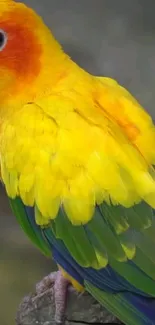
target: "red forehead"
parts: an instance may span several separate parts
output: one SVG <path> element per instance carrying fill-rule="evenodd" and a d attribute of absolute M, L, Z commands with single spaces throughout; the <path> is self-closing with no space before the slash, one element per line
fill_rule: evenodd
<path fill-rule="evenodd" d="M 8 39 L 7 43 L 4 49 L 0 53 L 0 66 L 9 69 L 19 77 L 23 77 L 26 78 L 31 79 L 36 76 L 37 76 L 40 70 L 40 57 L 42 52 L 42 48 L 37 37 L 34 32 L 35 27 L 35 22 L 34 18 L 31 14 L 27 15 L 23 10 L 15 10 L 2 16 L 2 20 L 0 16 L 0 28 L 6 32 Z"/>

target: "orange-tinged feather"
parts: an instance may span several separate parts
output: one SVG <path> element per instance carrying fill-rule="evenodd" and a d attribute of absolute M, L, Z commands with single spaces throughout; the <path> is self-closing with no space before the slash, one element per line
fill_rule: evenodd
<path fill-rule="evenodd" d="M 0 55 L 0 66 L 7 69 L 15 74 L 17 78 L 25 78 L 25 82 L 31 82 L 35 78 L 36 78 L 40 71 L 40 57 L 42 53 L 42 49 L 41 44 L 39 44 L 33 32 L 35 22 L 33 20 L 31 23 L 31 15 L 29 20 L 24 25 L 23 22 L 27 18 L 25 15 L 24 10 L 17 10 L 17 9 L 10 12 L 6 12 L 0 20 L 0 28 L 6 32 L 8 36 L 8 40 L 6 46 Z M 17 22 L 14 25 L 14 19 Z"/>
<path fill-rule="evenodd" d="M 7 37 L 7 41 L 2 51 L 0 51 L 0 74 L 4 75 L 0 82 L 0 92 L 1 94 L 0 103 L 6 106 L 13 107 L 14 110 L 21 105 L 25 104 L 32 101 L 37 97 L 41 97 L 51 92 L 51 87 L 66 76 L 68 74 L 67 67 L 68 56 L 64 54 L 60 46 L 43 22 L 41 18 L 31 9 L 21 3 L 17 3 L 13 1 L 9 2 L 6 1 L 0 5 L 0 29 L 6 33 Z M 62 61 L 65 61 L 64 69 L 60 66 Z M 13 96 L 15 99 L 11 100 Z"/>

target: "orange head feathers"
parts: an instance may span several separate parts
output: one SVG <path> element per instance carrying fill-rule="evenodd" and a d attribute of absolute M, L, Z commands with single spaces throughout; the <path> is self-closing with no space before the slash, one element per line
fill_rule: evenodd
<path fill-rule="evenodd" d="M 1 98 L 8 98 L 13 94 L 22 93 L 22 89 L 31 90 L 35 96 L 35 88 L 39 89 L 44 88 L 46 83 L 59 74 L 57 70 L 61 59 L 65 57 L 60 46 L 54 38 L 48 28 L 44 24 L 41 18 L 31 9 L 21 3 L 18 3 L 12 0 L 0 0 L 0 86 Z"/>

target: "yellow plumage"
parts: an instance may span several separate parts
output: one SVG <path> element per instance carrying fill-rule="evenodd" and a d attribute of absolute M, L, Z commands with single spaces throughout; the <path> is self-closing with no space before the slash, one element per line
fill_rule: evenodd
<path fill-rule="evenodd" d="M 155 208 L 155 178 L 153 166 L 155 162 L 155 128 L 150 117 L 130 94 L 114 80 L 107 78 L 95 77 L 87 73 L 70 60 L 68 56 L 64 54 L 61 48 L 39 18 L 33 12 L 32 19 L 34 23 L 34 34 L 43 50 L 39 57 L 40 67 L 39 74 L 33 78 L 32 82 L 20 78 L 20 88 L 14 76 L 14 83 L 8 90 L 13 96 L 3 97 L 0 107 L 0 152 L 2 180 L 5 184 L 8 195 L 13 198 L 19 194 L 26 205 L 35 205 L 37 210 L 36 220 L 39 225 L 47 224 L 49 220 L 55 218 L 59 208 L 62 203 L 70 220 L 75 224 L 87 223 L 92 217 L 94 209 L 96 203 L 100 204 L 104 201 L 129 207 L 143 199 Z M 27 12 L 25 6 L 17 9 Z M 38 36 L 38 25 L 42 37 Z M 0 89 L 4 88 L 4 82 L 0 85 Z"/>

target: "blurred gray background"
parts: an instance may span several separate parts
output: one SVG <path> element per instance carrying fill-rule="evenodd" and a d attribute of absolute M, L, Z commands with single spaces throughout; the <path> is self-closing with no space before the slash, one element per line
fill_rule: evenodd
<path fill-rule="evenodd" d="M 155 119 L 155 111 L 154 107 L 155 95 L 155 0 L 149 0 L 64 0 L 24 0 L 26 4 L 32 6 L 43 17 L 45 21 L 52 30 L 55 36 L 61 43 L 72 58 L 88 71 L 93 74 L 110 76 L 116 79 L 131 91 L 141 103 L 152 115 Z M 0 192 L 0 280 L 0 324 L 5 325 L 15 325 L 15 316 L 18 304 L 24 295 L 34 288 L 34 284 L 55 267 L 52 262 L 45 259 L 31 244 L 22 232 L 16 222 L 9 208 L 3 189 Z"/>

